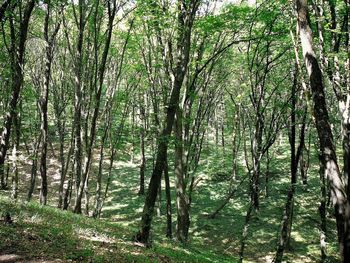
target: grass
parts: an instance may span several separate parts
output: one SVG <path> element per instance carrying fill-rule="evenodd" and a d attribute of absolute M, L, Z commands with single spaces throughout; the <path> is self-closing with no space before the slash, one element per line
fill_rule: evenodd
<path fill-rule="evenodd" d="M 240 188 L 234 197 L 214 220 L 207 217 L 222 201 L 229 190 L 227 179 L 231 168 L 230 153 L 223 154 L 220 149 L 213 154 L 205 150 L 197 174 L 201 180 L 194 192 L 191 214 L 190 243 L 184 246 L 165 238 L 166 222 L 164 196 L 161 216 L 155 216 L 152 231 L 152 248 L 148 249 L 138 246 L 131 242 L 131 237 L 138 229 L 144 198 L 138 195 L 138 166 L 128 161 L 126 157 L 116 163 L 109 195 L 102 214 L 102 219 L 98 220 L 74 214 L 68 211 L 61 211 L 49 206 L 43 207 L 34 202 L 27 203 L 15 202 L 6 197 L 8 193 L 0 192 L 0 212 L 9 210 L 14 220 L 13 225 L 4 225 L 0 223 L 0 254 L 17 254 L 26 259 L 60 259 L 81 262 L 238 262 L 238 254 L 242 229 L 248 202 L 248 179 Z M 288 151 L 276 151 L 275 157 L 271 163 L 269 193 L 267 199 L 262 192 L 260 211 L 253 215 L 249 228 L 249 232 L 245 252 L 245 262 L 270 262 L 275 253 L 283 210 L 289 185 L 289 168 Z M 316 262 L 320 261 L 319 236 L 319 217 L 318 210 L 320 190 L 317 169 L 317 161 L 313 155 L 313 162 L 306 187 L 299 183 L 296 188 L 292 234 L 289 247 L 284 256 L 285 262 Z M 335 224 L 331 208 L 328 214 L 327 251 L 328 255 L 327 262 L 339 262 L 336 240 Z M 239 160 L 239 174 L 242 178 L 246 173 L 243 160 Z M 147 168 L 147 179 L 150 177 L 151 167 Z M 92 196 L 94 188 L 92 183 L 90 187 Z M 52 186 L 51 195 L 56 196 Z M 175 203 L 173 203 L 173 212 L 175 213 Z M 175 231 L 176 222 L 172 223 Z M 260 185 L 263 187 L 263 177 Z M 266 167 L 262 167 L 263 174 Z M 174 190 L 172 196 L 175 201 Z"/>
<path fill-rule="evenodd" d="M 34 202 L 28 203 L 13 202 L 8 198 L 0 197 L 1 212 L 9 211 L 15 223 L 7 225 L 1 224 L 0 231 L 1 240 L 0 245 L 1 254 L 15 254 L 21 256 L 25 259 L 37 259 L 42 258 L 47 260 L 54 259 L 72 260 L 79 262 L 232 262 L 233 258 L 217 255 L 210 251 L 190 246 L 183 247 L 173 242 L 156 242 L 150 250 L 136 245 L 130 240 L 134 230 L 115 223 L 108 222 L 104 220 L 97 220 L 74 214 L 67 211 L 61 211 L 51 207 L 43 207 Z"/>

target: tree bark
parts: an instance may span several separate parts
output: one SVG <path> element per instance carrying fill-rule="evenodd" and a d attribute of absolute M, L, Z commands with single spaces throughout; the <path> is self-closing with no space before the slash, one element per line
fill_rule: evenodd
<path fill-rule="evenodd" d="M 109 12 L 108 23 L 107 36 L 103 51 L 101 63 L 99 69 L 99 77 L 98 75 L 99 82 L 95 96 L 95 105 L 93 113 L 90 131 L 90 136 L 87 148 L 87 155 L 85 159 L 84 167 L 82 175 L 82 181 L 80 185 L 76 199 L 76 203 L 74 208 L 74 212 L 81 213 L 81 202 L 82 196 L 84 192 L 84 188 L 88 185 L 88 174 L 90 169 L 92 156 L 92 152 L 95 140 L 96 133 L 96 129 L 100 106 L 104 76 L 111 40 L 114 23 L 114 19 L 117 11 L 117 5 L 115 1 L 113 1 L 113 7 L 111 7 L 111 3 L 108 1 L 108 8 Z"/>
<path fill-rule="evenodd" d="M 14 126 L 15 132 L 12 155 L 13 161 L 13 169 L 12 174 L 13 172 L 12 183 L 12 190 L 11 197 L 16 200 L 18 196 L 18 189 L 19 179 L 18 175 L 19 171 L 18 165 L 19 167 L 19 154 L 20 134 L 20 128 L 21 122 L 20 118 L 20 113 L 16 113 L 16 115 L 14 118 Z"/>
<path fill-rule="evenodd" d="M 50 37 L 49 34 L 49 29 L 51 6 L 51 2 L 52 1 L 48 0 L 46 4 L 47 5 L 46 12 L 44 27 L 44 36 L 46 43 L 46 47 L 45 76 L 44 84 L 39 102 L 40 107 L 41 119 L 41 133 L 42 139 L 41 150 L 40 167 L 41 181 L 40 200 L 40 204 L 46 205 L 47 201 L 47 193 L 48 189 L 47 180 L 47 159 L 48 137 L 48 99 L 50 83 L 51 75 L 51 68 L 53 56 L 52 51 L 55 38 L 58 32 L 60 25 L 60 23 L 57 24 L 54 31 Z"/>
<path fill-rule="evenodd" d="M 307 0 L 296 0 L 296 6 L 300 36 L 304 59 L 307 71 L 309 76 L 312 96 L 314 104 L 314 114 L 320 145 L 320 150 L 322 157 L 323 164 L 325 168 L 325 174 L 330 184 L 333 206 L 334 204 L 338 233 L 338 239 L 343 262 L 350 262 L 350 237 L 349 233 L 350 221 L 350 216 L 349 205 L 343 183 L 341 179 L 339 167 L 338 165 L 331 127 L 329 123 L 328 111 L 325 96 L 322 74 L 313 48 L 312 37 L 312 32 L 309 23 Z"/>
<path fill-rule="evenodd" d="M 140 172 L 140 183 L 138 195 L 144 195 L 145 191 L 145 172 L 146 166 L 145 147 L 145 133 L 146 125 L 145 120 L 146 122 L 145 113 L 145 109 L 141 104 L 140 107 L 140 120 L 141 124 L 140 133 L 140 149 L 141 153 Z"/>
<path fill-rule="evenodd" d="M 190 222 L 189 211 L 189 202 L 188 197 L 186 193 L 186 188 L 184 164 L 183 155 L 184 157 L 183 140 L 183 129 L 182 124 L 183 120 L 182 111 L 179 107 L 176 113 L 175 128 L 175 136 L 176 140 L 175 145 L 175 179 L 176 195 L 177 217 L 177 238 L 181 243 L 186 243 L 188 239 L 188 234 Z"/>
<path fill-rule="evenodd" d="M 319 171 L 321 188 L 321 194 L 319 210 L 320 220 L 320 240 L 321 258 L 321 262 L 325 261 L 327 256 L 326 251 L 326 240 L 327 228 L 326 217 L 327 209 L 326 205 L 327 197 L 327 192 L 324 171 L 325 173 L 325 168 L 323 165 L 324 161 L 322 161 L 322 157 L 323 156 L 319 155 L 320 167 Z"/>
<path fill-rule="evenodd" d="M 29 190 L 28 192 L 27 199 L 28 203 L 31 200 L 33 192 L 34 192 L 37 174 L 38 155 L 39 149 L 41 142 L 41 134 L 40 134 L 33 144 L 32 163 L 31 174 Z"/>
<path fill-rule="evenodd" d="M 12 87 L 12 93 L 9 105 L 9 109 L 5 117 L 4 123 L 4 127 L 2 128 L 0 140 L 0 168 L 1 188 L 5 188 L 4 179 L 4 163 L 6 158 L 6 154 L 9 146 L 9 142 L 13 120 L 16 113 L 16 110 L 23 82 L 23 75 L 24 59 L 25 51 L 28 29 L 29 22 L 36 0 L 30 0 L 26 6 L 24 12 L 22 20 L 20 24 L 18 35 L 16 34 L 13 23 L 13 17 L 10 18 L 11 42 L 11 47 L 12 51 L 10 55 L 11 59 Z"/>
<path fill-rule="evenodd" d="M 171 239 L 173 235 L 172 226 L 172 211 L 171 196 L 171 192 L 169 175 L 168 170 L 169 170 L 168 165 L 168 159 L 166 156 L 166 161 L 164 169 L 165 188 L 166 194 L 166 205 L 167 223 L 167 227 L 166 236 L 170 239 Z"/>
<path fill-rule="evenodd" d="M 191 34 L 193 23 L 197 9 L 199 5 L 199 1 L 195 0 L 191 0 L 188 4 L 183 0 L 178 0 L 178 25 L 177 56 L 177 60 L 173 78 L 172 89 L 167 110 L 162 132 L 158 141 L 158 145 L 155 166 L 153 170 L 146 197 L 141 222 L 141 228 L 134 238 L 137 241 L 148 244 L 155 203 L 162 173 L 164 169 L 169 137 L 171 133 L 177 108 L 179 104 L 180 92 L 187 69 L 189 60 L 191 39 Z"/>

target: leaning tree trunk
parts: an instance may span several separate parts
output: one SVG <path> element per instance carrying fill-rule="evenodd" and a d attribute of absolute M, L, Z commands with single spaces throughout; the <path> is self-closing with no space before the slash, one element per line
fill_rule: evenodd
<path fill-rule="evenodd" d="M 175 114 L 179 104 L 180 92 L 188 66 L 190 52 L 191 34 L 194 18 L 199 5 L 199 1 L 192 0 L 187 3 L 183 0 L 178 0 L 178 34 L 176 66 L 173 77 L 172 89 L 168 106 L 161 136 L 161 140 L 158 141 L 158 146 L 155 165 L 153 170 L 146 197 L 141 222 L 141 228 L 134 238 L 138 241 L 144 243 L 148 243 L 156 198 L 161 179 L 161 176 L 164 169 L 166 158 L 169 137 L 171 133 L 175 117 Z"/>
<path fill-rule="evenodd" d="M 338 165 L 331 127 L 329 121 L 328 111 L 326 102 L 323 82 L 322 77 L 322 73 L 319 66 L 313 46 L 312 39 L 312 32 L 309 23 L 309 18 L 307 2 L 306 0 L 296 0 L 296 5 L 298 20 L 298 24 L 300 31 L 300 36 L 304 60 L 310 80 L 311 92 L 314 104 L 314 114 L 320 145 L 320 150 L 322 157 L 323 164 L 325 168 L 325 173 L 330 185 L 333 204 L 335 208 L 335 213 L 338 231 L 338 239 L 343 262 L 350 262 L 350 236 L 349 232 L 350 222 L 350 216 L 349 205 Z"/>

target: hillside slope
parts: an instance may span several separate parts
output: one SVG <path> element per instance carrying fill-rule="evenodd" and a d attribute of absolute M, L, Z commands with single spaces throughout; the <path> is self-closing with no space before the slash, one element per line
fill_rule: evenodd
<path fill-rule="evenodd" d="M 50 207 L 42 207 L 35 203 L 14 203 L 10 199 L 0 196 L 0 213 L 10 212 L 13 221 L 10 225 L 0 220 L 0 262 L 235 262 L 235 259 L 217 255 L 203 248 L 193 247 L 181 248 L 177 244 L 169 242 L 160 244 L 156 243 L 149 250 L 130 241 L 134 230 L 101 220 L 96 220 Z"/>

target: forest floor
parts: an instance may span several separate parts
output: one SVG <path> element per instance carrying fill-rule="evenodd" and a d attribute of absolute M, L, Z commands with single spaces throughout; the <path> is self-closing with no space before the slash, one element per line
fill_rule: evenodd
<path fill-rule="evenodd" d="M 132 237 L 138 229 L 144 198 L 138 195 L 138 165 L 126 159 L 116 162 L 110 192 L 100 220 L 74 214 L 68 211 L 61 211 L 50 206 L 42 207 L 35 201 L 28 203 L 11 201 L 8 197 L 10 192 L 0 191 L 0 212 L 7 210 L 11 212 L 13 223 L 9 225 L 0 224 L 0 262 L 155 262 L 237 262 L 242 230 L 248 203 L 247 182 L 243 183 L 230 202 L 214 219 L 207 218 L 222 201 L 230 190 L 227 181 L 231 164 L 229 158 L 224 158 L 223 152 L 212 155 L 206 154 L 197 172 L 198 184 L 194 191 L 191 212 L 190 243 L 184 246 L 165 238 L 166 222 L 164 195 L 161 215 L 154 217 L 152 233 L 152 248 L 145 248 L 132 242 Z M 289 185 L 288 160 L 287 151 L 276 152 L 274 160 L 270 164 L 269 197 L 262 192 L 260 210 L 252 216 L 244 256 L 246 262 L 271 262 L 275 253 L 282 214 Z M 320 262 L 319 235 L 319 220 L 318 209 L 319 201 L 318 174 L 316 169 L 310 169 L 307 187 L 299 183 L 296 189 L 292 233 L 289 247 L 283 259 L 287 262 Z M 327 251 L 327 262 L 339 262 L 336 243 L 335 223 L 330 210 L 328 214 Z M 242 165 L 239 170 L 237 183 L 247 175 Z M 52 181 L 50 192 L 52 197 L 51 203 L 55 205 L 54 198 L 55 181 Z M 22 194 L 24 197 L 26 188 L 22 185 Z M 150 177 L 150 167 L 146 176 Z M 92 195 L 94 186 L 90 186 Z M 177 219 L 173 214 L 173 221 Z M 174 229 L 177 223 L 173 222 Z"/>

